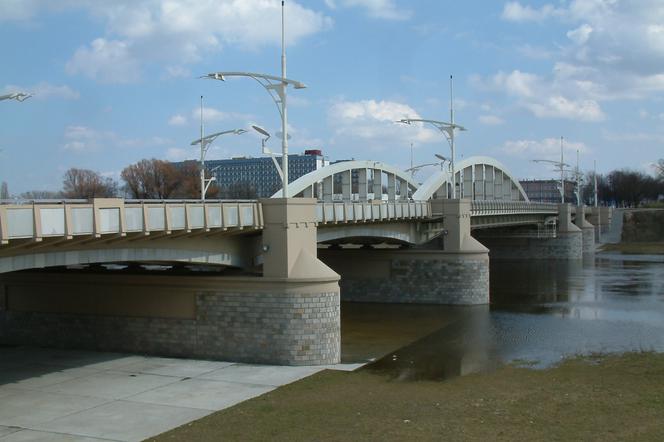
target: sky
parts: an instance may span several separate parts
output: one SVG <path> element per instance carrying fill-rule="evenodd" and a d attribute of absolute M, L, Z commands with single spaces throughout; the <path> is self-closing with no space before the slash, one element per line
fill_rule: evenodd
<path fill-rule="evenodd" d="M 649 164 L 664 156 L 664 2 L 660 0 L 463 1 L 415 0 L 286 0 L 287 77 L 306 83 L 307 89 L 288 90 L 290 153 L 319 148 L 331 160 L 356 158 L 381 161 L 405 169 L 411 165 L 411 143 L 415 165 L 435 162 L 434 153 L 449 156 L 449 145 L 441 133 L 429 126 L 396 124 L 395 119 L 416 118 L 450 121 L 450 74 L 454 77 L 455 120 L 468 130 L 457 135 L 457 160 L 480 154 L 499 159 L 518 179 L 555 178 L 554 169 L 533 159 L 559 160 L 562 135 L 566 163 L 576 164 L 577 149 L 581 169 L 602 172 L 623 168 L 651 172 Z M 249 128 L 256 123 L 274 134 L 280 130 L 280 117 L 268 93 L 250 78 L 230 78 L 224 82 L 197 78 L 214 71 L 250 71 L 280 76 L 280 0 L 0 0 L 0 95 L 21 90 L 35 95 L 24 102 L 0 101 L 0 180 L 7 181 L 12 195 L 31 190 L 60 190 L 64 172 L 71 167 L 88 168 L 117 179 L 123 168 L 146 157 L 175 161 L 198 158 L 198 150 L 189 144 L 200 136 L 200 95 L 204 96 L 204 120 L 206 133 L 246 127 L 248 134 L 220 136 L 208 152 L 209 159 L 260 155 L 260 136 Z M 415 179 L 422 181 L 437 168 L 421 168 Z M 280 140 L 276 136 L 267 141 L 271 150 L 280 150 Z"/>

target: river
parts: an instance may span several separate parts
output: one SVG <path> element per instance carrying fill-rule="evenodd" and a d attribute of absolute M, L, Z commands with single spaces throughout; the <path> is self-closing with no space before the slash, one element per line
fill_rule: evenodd
<path fill-rule="evenodd" d="M 599 255 L 594 259 L 579 261 L 499 261 L 491 262 L 491 304 L 487 306 L 465 307 L 342 303 L 342 362 L 374 361 L 364 368 L 402 380 L 441 379 L 472 373 L 490 371 L 503 364 L 510 363 L 539 368 L 551 366 L 567 356 L 632 351 L 664 351 L 664 257 L 651 255 L 632 256 Z"/>

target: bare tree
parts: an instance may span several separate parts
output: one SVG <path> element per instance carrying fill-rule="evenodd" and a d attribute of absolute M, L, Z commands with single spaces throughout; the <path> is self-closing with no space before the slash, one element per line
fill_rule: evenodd
<path fill-rule="evenodd" d="M 659 159 L 657 163 L 654 164 L 655 169 L 658 174 L 659 179 L 664 180 L 664 159 Z"/>
<path fill-rule="evenodd" d="M 135 164 L 128 166 L 121 172 L 121 176 L 126 184 L 126 188 L 134 198 L 147 199 L 168 199 L 180 185 L 180 175 L 177 170 L 171 163 L 153 158 L 152 160 L 144 159 Z"/>
<path fill-rule="evenodd" d="M 113 197 L 117 196 L 117 183 L 111 178 L 103 177 L 98 173 L 94 171 L 86 169 L 71 168 L 65 174 L 63 180 L 63 193 L 66 198 L 85 198 L 89 199 L 97 197 Z"/>
<path fill-rule="evenodd" d="M 19 194 L 21 199 L 31 200 L 46 199 L 60 199 L 64 197 L 62 191 L 35 190 L 29 191 Z"/>

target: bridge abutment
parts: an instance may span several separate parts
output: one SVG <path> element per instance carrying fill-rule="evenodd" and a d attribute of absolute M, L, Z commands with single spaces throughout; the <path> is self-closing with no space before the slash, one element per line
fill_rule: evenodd
<path fill-rule="evenodd" d="M 0 275 L 0 343 L 7 343 L 145 353 L 160 355 L 291 365 L 314 365 L 338 363 L 340 358 L 340 315 L 338 275 L 317 259 L 315 201 L 311 199 L 276 199 L 263 202 L 264 229 L 262 241 L 264 276 L 213 277 L 207 276 L 175 276 L 25 272 Z"/>

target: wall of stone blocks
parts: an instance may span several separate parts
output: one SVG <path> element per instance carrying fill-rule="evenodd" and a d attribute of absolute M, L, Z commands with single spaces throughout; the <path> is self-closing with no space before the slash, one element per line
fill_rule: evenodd
<path fill-rule="evenodd" d="M 414 256 L 409 258 L 407 254 L 397 254 L 393 257 L 386 257 L 377 252 L 356 255 L 351 251 L 339 251 L 318 256 L 340 275 L 341 301 L 388 303 L 442 304 L 457 305 L 477 305 L 489 303 L 489 262 L 487 254 L 451 254 L 439 253 L 437 259 L 432 252 L 425 258 Z M 344 264 L 358 267 L 367 270 L 367 275 L 360 276 L 344 268 Z M 378 262 L 370 263 L 372 256 L 378 261 L 382 260 L 384 265 L 382 271 L 370 272 L 381 268 Z"/>
<path fill-rule="evenodd" d="M 489 255 L 491 259 L 582 259 L 583 253 L 583 235 L 580 230 L 575 232 L 558 232 L 556 238 L 493 237 L 486 235 L 476 237 L 483 245 L 489 249 Z"/>
<path fill-rule="evenodd" d="M 196 314 L 194 318 L 170 318 L 119 316 L 19 311 L 0 309 L 0 343 L 129 352 L 176 357 L 187 357 L 258 363 L 292 365 L 314 365 L 338 363 L 340 358 L 340 312 L 338 292 L 309 293 L 231 293 L 205 290 L 196 292 Z"/>
<path fill-rule="evenodd" d="M 587 227 L 582 229 L 582 254 L 595 254 L 595 226 L 587 228 Z"/>

